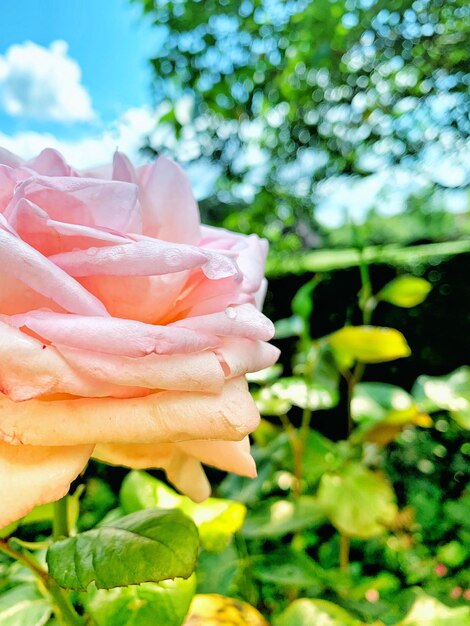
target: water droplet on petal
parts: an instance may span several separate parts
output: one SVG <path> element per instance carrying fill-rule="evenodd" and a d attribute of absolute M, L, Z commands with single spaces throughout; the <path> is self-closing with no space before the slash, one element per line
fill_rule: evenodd
<path fill-rule="evenodd" d="M 237 314 L 236 310 L 232 307 L 228 307 L 225 309 L 225 313 L 229 319 L 235 319 Z"/>
<path fill-rule="evenodd" d="M 96 247 L 92 247 L 88 249 L 87 248 L 87 253 L 89 256 L 93 256 L 96 255 L 97 251 L 97 249 Z"/>

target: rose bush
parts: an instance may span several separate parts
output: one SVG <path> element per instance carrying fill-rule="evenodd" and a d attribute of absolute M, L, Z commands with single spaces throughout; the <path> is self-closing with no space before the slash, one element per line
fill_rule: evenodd
<path fill-rule="evenodd" d="M 244 374 L 267 367 L 277 359 L 278 350 L 266 342 L 273 336 L 273 324 L 259 311 L 265 292 L 264 266 L 267 244 L 256 236 L 246 237 L 221 229 L 202 226 L 188 180 L 178 165 L 161 156 L 153 164 L 135 168 L 125 156 L 117 152 L 112 165 L 91 172 L 75 172 L 58 152 L 48 149 L 28 162 L 2 150 L 0 157 L 0 527 L 23 516 L 36 505 L 61 498 L 92 456 L 105 462 L 137 468 L 163 468 L 173 484 L 196 501 L 208 497 L 210 488 L 201 463 L 249 476 L 256 474 L 247 436 L 257 427 L 259 414 L 247 388 Z"/>

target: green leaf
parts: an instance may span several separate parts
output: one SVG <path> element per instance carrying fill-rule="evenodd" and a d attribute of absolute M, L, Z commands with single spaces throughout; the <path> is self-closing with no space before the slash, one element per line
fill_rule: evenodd
<path fill-rule="evenodd" d="M 272 393 L 279 399 L 301 408 L 314 410 L 331 408 L 338 403 L 338 393 L 337 389 L 317 384 L 300 377 L 290 377 L 288 378 L 283 378 L 271 387 Z"/>
<path fill-rule="evenodd" d="M 155 582 L 177 577 L 188 578 L 194 570 L 198 546 L 198 534 L 193 522 L 178 510 L 169 511 L 152 509 L 140 511 L 111 522 L 100 527 L 54 543 L 48 550 L 47 561 L 50 573 L 60 586 L 74 590 L 85 591 L 90 582 L 95 581 L 97 587 L 106 589 L 150 581 Z"/>
<path fill-rule="evenodd" d="M 221 552 L 210 552 L 204 549 L 200 552 L 196 571 L 197 581 L 197 589 L 198 593 L 218 593 L 231 595 L 236 578 L 241 573 L 241 565 L 237 550 L 232 540 L 226 548 Z"/>
<path fill-rule="evenodd" d="M 343 461 L 343 456 L 339 449 L 339 445 L 333 442 L 316 431 L 309 430 L 305 443 L 305 447 L 303 457 L 303 470 L 302 475 L 310 485 L 316 484 L 323 474 L 328 471 L 335 471 Z"/>
<path fill-rule="evenodd" d="M 312 626 L 316 625 L 327 626 L 361 626 L 362 623 L 341 607 L 333 603 L 323 600 L 299 599 L 290 604 L 288 608 L 275 619 L 274 626 Z"/>
<path fill-rule="evenodd" d="M 384 445 L 390 442 L 407 424 L 413 424 L 423 427 L 429 427 L 433 424 L 431 418 L 420 409 L 412 397 L 399 387 L 383 383 L 360 383 L 355 386 L 351 406 L 352 416 L 355 421 L 360 423 L 353 436 L 357 439 L 369 441 Z"/>
<path fill-rule="evenodd" d="M 351 462 L 343 466 L 339 472 L 323 474 L 317 496 L 319 505 L 335 527 L 341 532 L 349 536 L 367 539 L 383 533 L 385 529 L 396 517 L 397 511 L 394 492 L 390 484 L 382 474 L 370 470 L 357 463 Z"/>
<path fill-rule="evenodd" d="M 399 387 L 390 384 L 373 382 L 358 383 L 354 389 L 351 406 L 352 417 L 357 422 L 377 423 L 384 419 L 388 412 L 392 410 L 397 411 L 407 409 L 413 406 L 414 402 L 413 398 L 404 390 Z"/>
<path fill-rule="evenodd" d="M 282 375 L 283 367 L 281 364 L 276 364 L 270 367 L 269 367 L 257 372 L 249 373 L 246 375 L 247 381 L 259 384 L 264 384 L 271 381 L 276 380 Z"/>
<path fill-rule="evenodd" d="M 315 289 L 319 282 L 318 277 L 314 277 L 310 280 L 299 289 L 292 300 L 292 311 L 294 315 L 300 317 L 308 326 L 309 319 L 313 310 L 313 301 L 312 296 Z"/>
<path fill-rule="evenodd" d="M 128 626 L 132 624 L 140 626 L 153 626 L 160 624 L 167 626 L 181 626 L 184 621 L 194 594 L 196 581 L 194 575 L 186 580 L 179 578 L 159 583 L 148 582 L 123 588 L 94 590 L 84 596 L 84 600 L 87 611 L 92 617 L 97 626 Z"/>
<path fill-rule="evenodd" d="M 469 555 L 470 550 L 468 549 L 461 543 L 456 540 L 453 540 L 442 546 L 440 546 L 437 552 L 437 560 L 447 566 L 455 568 L 463 565 Z"/>
<path fill-rule="evenodd" d="M 470 607 L 464 607 L 450 608 L 432 597 L 422 594 L 415 602 L 408 613 L 403 620 L 399 622 L 396 626 L 470 626 Z"/>
<path fill-rule="evenodd" d="M 300 317 L 295 315 L 288 318 L 284 318 L 279 320 L 275 322 L 275 339 L 284 339 L 296 336 L 300 336 L 303 335 L 305 328 L 305 321 Z"/>
<path fill-rule="evenodd" d="M 426 298 L 432 287 L 430 283 L 424 279 L 409 275 L 403 275 L 396 278 L 386 285 L 378 294 L 376 298 L 404 308 L 411 308 L 423 302 Z"/>
<path fill-rule="evenodd" d="M 179 509 L 192 519 L 198 528 L 201 543 L 206 549 L 216 551 L 223 550 L 227 545 L 230 539 L 242 526 L 245 518 L 246 508 L 243 504 L 223 499 L 209 498 L 202 503 L 197 504 L 185 496 L 181 496 L 157 479 L 144 472 L 133 471 L 128 474 L 123 482 L 120 497 L 123 510 L 128 513 L 147 508 L 157 507 L 161 509 L 172 508 Z"/>
<path fill-rule="evenodd" d="M 16 529 L 19 525 L 21 521 L 17 520 L 0 529 L 0 538 L 5 538 L 10 536 Z"/>
<path fill-rule="evenodd" d="M 322 590 L 322 586 L 319 582 L 318 573 L 318 567 L 312 559 L 302 552 L 296 552 L 286 549 L 282 549 L 267 555 L 253 558 L 253 576 L 262 581 L 285 587 L 308 588 L 315 588 L 314 593 L 320 593 Z"/>
<path fill-rule="evenodd" d="M 251 538 L 259 537 L 264 538 L 279 537 L 299 530 L 318 526 L 325 521 L 325 517 L 315 498 L 311 496 L 302 496 L 296 499 L 273 499 L 263 502 L 256 508 L 248 513 L 242 532 L 244 536 Z"/>
<path fill-rule="evenodd" d="M 329 336 L 329 342 L 334 352 L 340 369 L 350 368 L 355 361 L 366 363 L 376 363 L 385 362 L 409 356 L 411 351 L 403 335 L 395 329 L 391 328 L 368 326 L 348 326 L 340 329 Z"/>
<path fill-rule="evenodd" d="M 24 584 L 16 587 L 0 595 L 0 624 L 3 626 L 44 626 L 48 621 L 52 612 L 52 608 L 49 602 L 37 589 L 34 585 Z"/>
<path fill-rule="evenodd" d="M 464 366 L 445 376 L 438 377 L 424 376 L 420 376 L 413 387 L 412 394 L 425 409 L 430 412 L 440 409 L 448 410 L 453 418 L 462 428 L 470 429 L 470 367 Z"/>
<path fill-rule="evenodd" d="M 263 415 L 278 416 L 288 413 L 292 405 L 288 400 L 280 399 L 273 391 L 271 387 L 264 387 L 264 388 L 254 391 L 252 395 L 260 412 Z"/>

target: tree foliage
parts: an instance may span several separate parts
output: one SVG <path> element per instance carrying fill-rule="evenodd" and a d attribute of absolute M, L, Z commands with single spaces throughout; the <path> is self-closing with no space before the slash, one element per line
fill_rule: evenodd
<path fill-rule="evenodd" d="M 470 126 L 465 112 L 468 102 L 470 39 L 469 8 L 465 0 L 288 0 L 245 0 L 239 3 L 232 0 L 138 0 L 154 19 L 160 47 L 153 58 L 155 99 L 161 105 L 157 131 L 149 140 L 148 148 L 158 152 L 167 150 L 194 165 L 211 162 L 217 183 L 202 206 L 213 220 L 226 218 L 230 211 L 241 208 L 228 218 L 230 225 L 245 230 L 261 229 L 271 240 L 294 245 L 292 234 L 309 247 L 317 243 L 311 209 L 318 200 L 318 183 L 347 176 L 363 176 L 389 168 L 392 178 L 394 165 L 427 177 L 431 197 L 439 187 L 454 187 L 467 183 L 469 174 L 463 159 Z M 447 168 L 435 168 L 436 163 L 449 163 Z M 425 196 L 420 204 L 430 205 L 430 198 Z M 450 175 L 450 158 L 455 167 Z"/>

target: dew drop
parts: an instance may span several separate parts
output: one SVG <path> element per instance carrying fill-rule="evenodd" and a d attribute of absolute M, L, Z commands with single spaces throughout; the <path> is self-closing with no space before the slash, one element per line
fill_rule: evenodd
<path fill-rule="evenodd" d="M 225 310 L 225 312 L 226 316 L 230 319 L 235 319 L 237 314 L 236 310 L 232 307 L 227 307 Z"/>
<path fill-rule="evenodd" d="M 89 256 L 93 256 L 96 255 L 97 251 L 97 249 L 96 247 L 92 247 L 88 249 L 87 248 L 87 253 Z"/>

